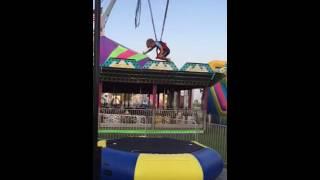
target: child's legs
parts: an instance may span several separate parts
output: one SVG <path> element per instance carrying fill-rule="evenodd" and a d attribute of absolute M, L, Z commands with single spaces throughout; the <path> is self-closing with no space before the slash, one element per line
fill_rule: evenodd
<path fill-rule="evenodd" d="M 167 57 L 170 53 L 170 52 L 169 48 L 168 50 L 164 51 L 162 55 L 163 57 Z"/>
<path fill-rule="evenodd" d="M 157 55 L 157 58 L 160 59 L 169 61 L 171 59 L 169 59 L 165 57 L 168 56 L 170 52 L 169 48 L 168 50 L 166 50 L 162 53 Z"/>
<path fill-rule="evenodd" d="M 162 58 L 164 58 L 168 56 L 170 52 L 170 50 L 167 50 L 162 53 L 157 55 L 157 57 Z"/>

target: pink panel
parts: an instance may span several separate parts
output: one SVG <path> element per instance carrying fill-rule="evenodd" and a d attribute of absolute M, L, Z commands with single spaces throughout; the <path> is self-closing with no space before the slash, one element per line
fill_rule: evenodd
<path fill-rule="evenodd" d="M 216 93 L 218 98 L 218 100 L 222 109 L 222 110 L 226 110 L 227 108 L 227 103 L 226 99 L 222 90 L 221 84 L 219 83 L 217 83 L 214 87 Z"/>
<path fill-rule="evenodd" d="M 129 57 L 134 55 L 138 53 L 136 53 L 130 50 L 128 50 L 122 53 L 118 56 L 117 57 L 117 58 L 121 58 L 126 59 Z"/>

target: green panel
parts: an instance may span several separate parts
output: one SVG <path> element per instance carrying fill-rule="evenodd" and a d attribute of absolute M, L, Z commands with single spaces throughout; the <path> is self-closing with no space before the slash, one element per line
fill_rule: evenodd
<path fill-rule="evenodd" d="M 128 50 L 128 49 L 121 46 L 119 46 L 114 50 L 112 52 L 107 59 L 112 58 L 116 58 L 117 57 L 124 52 Z"/>
<path fill-rule="evenodd" d="M 121 134 L 188 134 L 203 133 L 203 130 L 142 130 L 109 130 L 101 129 L 97 131 L 99 132 L 97 133 L 102 134 Z"/>

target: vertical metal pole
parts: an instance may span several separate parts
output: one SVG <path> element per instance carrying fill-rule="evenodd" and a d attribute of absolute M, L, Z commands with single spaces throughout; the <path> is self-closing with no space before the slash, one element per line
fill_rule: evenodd
<path fill-rule="evenodd" d="M 120 105 L 123 110 L 125 107 L 124 94 L 125 93 L 121 93 L 120 96 Z"/>
<path fill-rule="evenodd" d="M 170 89 L 168 93 L 168 108 L 173 109 L 174 94 L 174 91 Z"/>
<path fill-rule="evenodd" d="M 152 96 L 153 94 L 153 109 L 156 109 L 157 103 L 157 96 L 156 98 L 157 92 L 157 85 L 155 84 L 153 84 L 153 89 L 152 94 L 153 92 Z"/>
<path fill-rule="evenodd" d="M 203 103 L 204 107 L 204 110 L 207 111 L 208 101 L 208 96 L 209 88 L 207 87 L 205 88 L 204 89 L 204 105 Z"/>
<path fill-rule="evenodd" d="M 161 108 L 160 107 L 160 91 L 159 93 L 155 93 L 157 94 L 157 99 L 156 97 L 157 104 L 156 102 L 157 106 L 157 109 Z"/>
<path fill-rule="evenodd" d="M 187 108 L 186 104 L 187 106 L 187 90 L 184 90 L 184 97 L 183 104 L 183 108 L 186 109 Z"/>
<path fill-rule="evenodd" d="M 99 110 L 100 110 L 102 106 L 101 102 L 101 98 L 103 93 L 103 86 L 102 81 L 99 80 L 98 89 L 99 89 L 98 96 L 98 113 L 99 115 Z"/>
<path fill-rule="evenodd" d="M 155 84 L 153 84 L 153 92 L 152 90 L 153 96 L 153 109 L 152 122 L 152 126 L 153 130 L 155 126 L 155 110 L 157 106 L 157 103 L 158 105 L 156 94 L 157 96 L 157 85 Z"/>
<path fill-rule="evenodd" d="M 162 108 L 163 110 L 166 109 L 166 105 L 165 102 L 166 104 L 165 97 L 166 93 L 165 88 L 162 95 Z"/>
<path fill-rule="evenodd" d="M 205 87 L 203 93 L 203 100 L 202 104 L 203 103 L 202 105 L 204 114 L 204 129 L 206 129 L 207 113 L 208 99 L 209 87 Z"/>
<path fill-rule="evenodd" d="M 188 109 L 191 110 L 192 108 L 192 89 L 190 90 L 188 90 Z"/>
<path fill-rule="evenodd" d="M 181 96 L 181 92 L 180 88 L 177 92 L 177 97 L 176 102 L 177 108 L 179 111 L 180 107 L 180 100 Z"/>
<path fill-rule="evenodd" d="M 93 131 L 92 143 L 93 151 L 93 178 L 91 179 L 98 180 L 99 180 L 100 175 L 99 171 L 100 167 L 99 154 L 98 156 L 99 151 L 97 147 L 97 143 L 98 129 L 97 125 L 98 121 L 98 113 L 99 102 L 100 102 L 98 97 L 99 93 L 99 76 L 100 70 L 99 66 L 100 42 L 100 18 L 101 10 L 100 6 L 101 2 L 100 0 L 95 0 L 95 13 L 94 44 L 94 51 L 93 72 L 93 117 L 92 121 Z"/>

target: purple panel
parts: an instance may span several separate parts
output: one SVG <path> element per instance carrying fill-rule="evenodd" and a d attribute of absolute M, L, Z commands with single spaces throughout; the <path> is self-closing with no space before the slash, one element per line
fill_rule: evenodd
<path fill-rule="evenodd" d="M 111 53 L 118 45 L 117 43 L 116 43 L 104 36 L 101 36 L 100 39 L 100 59 L 99 63 L 102 64 L 103 64 L 108 57 Z"/>
<path fill-rule="evenodd" d="M 146 58 L 144 59 L 143 59 L 139 61 L 138 62 L 138 63 L 141 69 L 149 60 L 152 60 L 150 58 Z"/>

